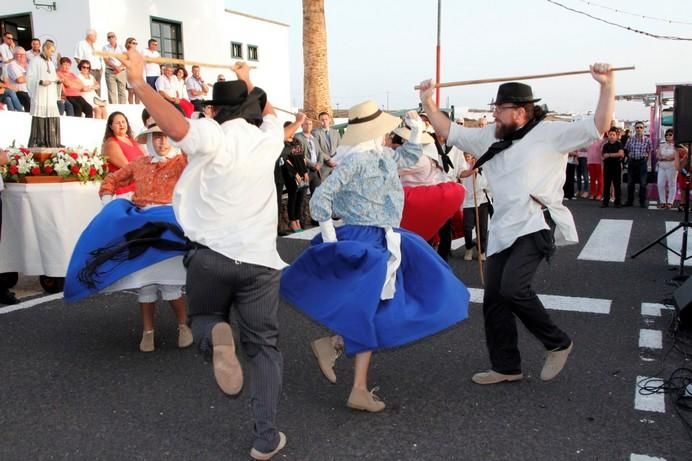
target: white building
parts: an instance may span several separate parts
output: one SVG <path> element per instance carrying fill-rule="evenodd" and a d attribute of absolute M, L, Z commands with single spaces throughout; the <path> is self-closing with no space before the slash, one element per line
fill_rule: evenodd
<path fill-rule="evenodd" d="M 72 57 L 77 43 L 84 39 L 87 29 L 94 28 L 98 35 L 96 46 L 99 50 L 106 42 L 106 33 L 111 31 L 116 33 L 119 45 L 124 45 L 126 37 L 136 37 L 141 48 L 145 48 L 149 38 L 157 38 L 162 55 L 206 63 L 228 64 L 229 69 L 202 67 L 201 72 L 207 83 L 215 82 L 218 74 L 223 72 L 228 80 L 235 78 L 230 68 L 237 60 L 244 60 L 256 68 L 250 73 L 254 83 L 265 90 L 274 106 L 291 110 L 290 80 L 289 25 L 225 9 L 223 0 L 192 1 L 188 0 L 14 0 L 0 2 L 0 32 L 12 32 L 20 45 L 28 49 L 32 37 L 55 40 L 59 55 Z"/>

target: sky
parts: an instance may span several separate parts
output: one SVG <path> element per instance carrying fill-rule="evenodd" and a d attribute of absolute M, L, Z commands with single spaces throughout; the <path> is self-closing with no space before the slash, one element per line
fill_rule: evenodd
<path fill-rule="evenodd" d="M 586 69 L 592 62 L 607 62 L 617 66 L 636 66 L 636 70 L 619 72 L 616 76 L 616 94 L 625 94 L 654 92 L 656 83 L 692 82 L 692 0 L 555 0 L 564 5 L 619 24 L 655 34 L 690 38 L 686 41 L 660 40 L 615 27 L 566 10 L 545 0 L 442 0 L 441 39 L 441 82 L 537 74 Z M 435 53 L 437 37 L 437 0 L 324 0 L 327 26 L 330 91 L 333 107 L 344 109 L 371 98 L 385 109 L 398 109 L 417 106 L 419 98 L 413 87 L 422 80 L 435 77 Z M 301 108 L 303 96 L 302 0 L 225 0 L 227 8 L 290 24 L 292 65 L 291 72 L 292 104 Z M 595 109 L 599 88 L 589 74 L 577 76 L 526 81 L 533 87 L 534 95 L 543 99 L 552 111 L 583 113 Z M 441 89 L 441 105 L 468 108 L 487 108 L 497 89 L 497 83 Z M 648 119 L 649 109 L 641 102 L 617 102 L 615 117 L 626 120 Z M 638 15 L 690 23 L 678 24 L 643 18 Z M 629 14 L 612 11 L 602 6 L 616 9 Z"/>

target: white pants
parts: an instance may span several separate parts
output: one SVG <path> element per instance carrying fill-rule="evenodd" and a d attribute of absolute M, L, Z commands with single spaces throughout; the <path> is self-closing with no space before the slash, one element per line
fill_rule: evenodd
<path fill-rule="evenodd" d="M 676 178 L 677 172 L 675 169 L 672 161 L 662 161 L 658 163 L 658 173 L 657 182 L 659 199 L 659 203 L 672 205 L 674 201 L 676 193 Z M 667 196 L 666 193 L 666 184 L 667 186 Z"/>
<path fill-rule="evenodd" d="M 178 299 L 182 296 L 181 285 L 166 285 L 155 284 L 142 287 L 138 291 L 138 303 L 152 303 L 157 302 L 159 290 L 161 293 L 161 298 L 165 301 L 170 301 Z"/>

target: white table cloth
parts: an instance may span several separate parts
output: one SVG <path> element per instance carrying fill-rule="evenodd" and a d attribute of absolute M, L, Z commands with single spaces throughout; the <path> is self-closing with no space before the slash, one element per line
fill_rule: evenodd
<path fill-rule="evenodd" d="M 100 182 L 92 182 L 85 184 L 77 182 L 48 184 L 5 184 L 5 189 L 2 193 L 2 232 L 0 240 L 0 272 L 18 272 L 28 275 L 44 275 L 52 277 L 64 277 L 75 245 L 82 232 L 102 207 L 98 193 Z"/>

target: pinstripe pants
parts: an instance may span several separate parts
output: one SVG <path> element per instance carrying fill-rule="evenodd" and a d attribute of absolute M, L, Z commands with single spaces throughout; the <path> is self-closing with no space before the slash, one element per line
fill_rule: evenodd
<path fill-rule="evenodd" d="M 283 359 L 278 347 L 278 294 L 280 271 L 266 267 L 233 260 L 207 248 L 189 250 L 185 258 L 187 270 L 187 292 L 189 315 L 192 331 L 202 353 L 212 353 L 211 330 L 216 323 L 229 321 L 231 306 L 238 310 L 239 340 L 246 354 L 250 378 L 251 405 L 255 422 L 253 447 L 262 452 L 269 452 L 275 449 L 280 441 L 275 422 L 278 403 L 282 385 Z"/>

